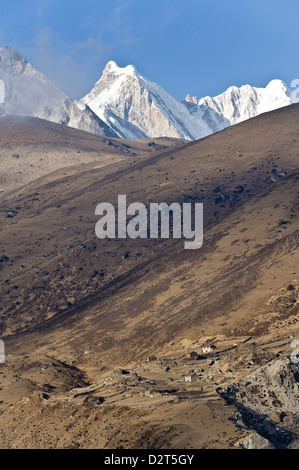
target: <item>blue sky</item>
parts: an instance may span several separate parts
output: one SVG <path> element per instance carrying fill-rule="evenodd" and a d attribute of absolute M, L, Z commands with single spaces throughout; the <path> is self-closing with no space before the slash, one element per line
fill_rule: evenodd
<path fill-rule="evenodd" d="M 248 83 L 255 86 L 265 86 L 272 78 L 281 78 L 289 85 L 293 79 L 299 78 L 299 59 L 298 55 L 299 33 L 298 23 L 299 13 L 299 0 L 210 0 L 100 0 L 0 0 L 0 45 L 11 45 L 18 49 L 30 62 L 73 98 L 79 98 L 89 91 L 99 78 L 106 63 L 114 59 L 121 67 L 133 63 L 142 75 L 156 82 L 177 99 L 184 99 L 187 94 L 202 96 L 219 94 L 232 85 L 240 86 Z"/>

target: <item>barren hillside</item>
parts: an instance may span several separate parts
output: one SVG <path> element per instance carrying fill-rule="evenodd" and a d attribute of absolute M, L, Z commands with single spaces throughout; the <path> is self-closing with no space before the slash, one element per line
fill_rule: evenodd
<path fill-rule="evenodd" d="M 6 346 L 6 364 L 0 365 L 0 420 L 2 431 L 0 447 L 161 448 L 234 448 L 254 439 L 253 430 L 259 437 L 260 445 L 280 447 L 295 446 L 298 432 L 298 416 L 288 384 L 296 383 L 296 372 L 288 364 L 292 339 L 298 335 L 298 165 L 298 104 L 257 117 L 196 142 L 134 155 L 103 167 L 41 181 L 22 188 L 0 203 L 1 233 L 0 273 L 1 283 L 1 334 Z M 98 240 L 94 233 L 96 205 L 101 202 L 116 203 L 118 194 L 126 194 L 129 202 L 203 202 L 205 223 L 203 248 L 196 250 L 184 250 L 183 240 Z M 272 402 L 266 405 L 259 379 L 249 379 L 271 365 L 268 374 L 277 374 L 276 364 L 284 369 L 287 379 L 268 391 Z M 248 398 L 236 392 L 248 382 L 254 383 Z M 212 343 L 216 348 L 203 354 L 202 346 Z M 141 149 L 149 143 L 133 142 Z M 63 128 L 61 137 L 72 130 Z"/>

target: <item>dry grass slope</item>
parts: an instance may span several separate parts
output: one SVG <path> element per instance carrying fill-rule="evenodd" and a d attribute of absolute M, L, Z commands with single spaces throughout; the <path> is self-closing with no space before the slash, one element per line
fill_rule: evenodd
<path fill-rule="evenodd" d="M 0 204 L 1 234 L 0 272 L 1 284 L 1 337 L 5 339 L 7 363 L 1 366 L 0 421 L 2 432 L 0 447 L 120 448 L 199 448 L 232 448 L 254 429 L 276 447 L 287 445 L 296 439 L 298 428 L 296 412 L 276 405 L 282 431 L 272 432 L 270 410 L 268 432 L 258 426 L 260 417 L 248 415 L 240 428 L 230 418 L 236 419 L 236 406 L 219 393 L 273 361 L 291 355 L 290 339 L 298 334 L 298 178 L 298 106 L 294 105 L 247 121 L 200 141 L 140 154 L 102 167 L 34 183 L 36 187 L 24 187 Z M 183 250 L 183 240 L 97 240 L 94 234 L 96 204 L 103 201 L 116 202 L 118 194 L 127 194 L 129 202 L 203 202 L 205 215 L 204 246 L 199 250 Z M 202 354 L 202 345 L 215 343 L 215 352 Z M 189 357 L 192 351 L 198 351 L 199 358 Z M 190 383 L 184 382 L 187 375 L 194 377 Z M 147 363 L 147 357 L 154 355 L 156 359 Z"/>

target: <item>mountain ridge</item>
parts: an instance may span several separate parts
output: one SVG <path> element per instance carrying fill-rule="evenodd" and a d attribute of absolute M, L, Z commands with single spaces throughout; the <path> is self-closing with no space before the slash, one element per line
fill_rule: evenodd
<path fill-rule="evenodd" d="M 31 116 L 58 123 L 96 134 L 132 140 L 163 137 L 197 140 L 219 131 L 227 127 L 272 110 L 292 104 L 291 91 L 283 81 L 274 78 L 264 89 L 246 85 L 239 87 L 231 86 L 224 92 L 214 97 L 207 96 L 201 98 L 186 96 L 185 100 L 179 102 L 157 84 L 151 81 L 139 73 L 134 65 L 119 67 L 113 59 L 107 63 L 100 78 L 89 93 L 79 100 L 73 100 L 30 64 L 17 50 L 10 46 L 4 46 L 0 51 L 0 77 L 5 85 L 5 102 L 0 104 L 0 115 Z"/>
<path fill-rule="evenodd" d="M 200 99 L 189 95 L 181 102 L 177 101 L 157 84 L 142 76 L 133 65 L 119 68 L 114 61 L 109 61 L 106 66 L 101 77 L 96 83 L 94 87 L 82 100 L 108 125 L 113 128 L 120 138 L 140 138 L 140 132 L 146 137 L 156 137 L 164 135 L 170 137 L 177 137 L 189 140 L 196 140 L 212 134 L 227 127 L 266 112 L 292 104 L 290 90 L 284 82 L 278 79 L 271 80 L 265 88 L 259 88 L 248 85 L 244 85 L 239 88 L 235 86 L 231 86 L 223 93 L 214 97 L 207 96 Z"/>

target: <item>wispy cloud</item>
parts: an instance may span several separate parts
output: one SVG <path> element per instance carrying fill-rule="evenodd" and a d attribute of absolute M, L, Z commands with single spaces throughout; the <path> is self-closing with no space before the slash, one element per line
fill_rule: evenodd
<path fill-rule="evenodd" d="M 68 42 L 60 36 L 49 27 L 43 27 L 38 30 L 32 40 L 27 46 L 29 58 L 34 65 L 64 91 L 73 98 L 81 98 L 91 85 L 90 80 L 90 76 L 94 73 L 98 63 L 101 62 L 105 50 L 105 46 L 102 43 L 100 35 L 94 37 L 90 36 L 83 40 L 76 42 Z"/>
<path fill-rule="evenodd" d="M 99 4 L 86 15 L 86 11 L 79 25 L 74 23 L 74 28 L 80 27 L 80 40 L 75 41 L 61 30 L 60 34 L 57 29 L 49 26 L 47 16 L 56 1 L 40 0 L 36 12 L 36 24 L 34 36 L 22 51 L 27 54 L 33 64 L 72 98 L 80 98 L 89 91 L 98 78 L 105 61 L 114 58 L 114 51 L 121 47 L 128 47 L 140 40 L 135 34 L 132 13 L 137 0 L 131 0 L 124 2 L 116 1 L 114 6 L 107 11 L 104 16 Z"/>

